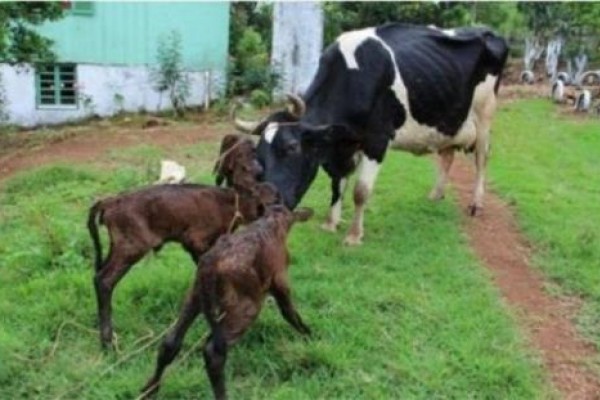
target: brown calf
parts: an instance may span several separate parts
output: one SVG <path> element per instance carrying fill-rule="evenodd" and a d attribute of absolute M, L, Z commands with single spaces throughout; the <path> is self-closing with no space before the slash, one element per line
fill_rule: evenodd
<path fill-rule="evenodd" d="M 88 228 L 94 245 L 96 273 L 94 279 L 98 305 L 101 344 L 105 347 L 112 343 L 112 294 L 116 285 L 132 266 L 152 250 L 157 251 L 167 242 L 179 242 L 196 263 L 200 255 L 209 249 L 219 236 L 232 230 L 241 223 L 251 222 L 262 215 L 265 207 L 279 201 L 276 189 L 269 184 L 257 183 L 256 178 L 261 171 L 260 167 L 253 158 L 231 152 L 222 158 L 227 162 L 230 155 L 233 159 L 230 170 L 224 172 L 217 168 L 217 173 L 223 174 L 239 189 L 235 190 L 203 185 L 188 184 L 176 185 L 156 185 L 98 201 L 89 209 Z M 107 258 L 103 261 L 97 221 L 107 227 L 110 241 L 110 248 Z M 242 144 L 236 150 L 255 151 Z"/>
<path fill-rule="evenodd" d="M 226 399 L 224 371 L 228 347 L 232 346 L 241 337 L 258 315 L 267 293 L 273 295 L 284 319 L 302 334 L 309 335 L 311 331 L 302 321 L 291 300 L 287 272 L 289 257 L 286 241 L 289 230 L 295 221 L 305 221 L 311 217 L 312 210 L 300 209 L 292 213 L 282 205 L 270 206 L 264 216 L 251 224 L 245 229 L 230 235 L 223 235 L 212 248 L 201 257 L 194 285 L 188 293 L 177 323 L 164 340 L 160 349 L 154 374 L 143 389 L 145 396 L 154 393 L 159 389 L 161 376 L 180 350 L 185 335 L 194 320 L 202 310 L 211 329 L 211 333 L 204 347 L 204 355 L 205 365 L 212 387 L 216 399 Z"/>

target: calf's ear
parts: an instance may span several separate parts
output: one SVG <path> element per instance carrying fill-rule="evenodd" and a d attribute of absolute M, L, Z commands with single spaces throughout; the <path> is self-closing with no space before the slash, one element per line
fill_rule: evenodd
<path fill-rule="evenodd" d="M 312 217 L 314 213 L 313 209 L 304 207 L 295 210 L 293 213 L 294 222 L 304 222 L 308 220 Z"/>
<path fill-rule="evenodd" d="M 232 173 L 232 165 L 234 157 L 231 157 L 231 153 L 228 153 L 242 139 L 239 135 L 229 134 L 224 136 L 221 142 L 219 157 L 214 165 L 213 172 L 216 176 L 215 182 L 217 186 L 221 186 L 226 175 Z"/>

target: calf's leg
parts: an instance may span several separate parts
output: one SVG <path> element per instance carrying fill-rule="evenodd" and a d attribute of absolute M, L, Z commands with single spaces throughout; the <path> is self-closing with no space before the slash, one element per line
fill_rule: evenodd
<path fill-rule="evenodd" d="M 227 399 L 224 375 L 224 370 L 227 358 L 228 348 L 232 346 L 243 334 L 249 327 L 256 318 L 260 310 L 260 304 L 257 304 L 253 299 L 241 297 L 234 306 L 224 309 L 220 320 L 216 323 L 206 344 L 203 353 L 205 362 L 205 366 L 211 385 L 215 399 L 220 400 Z"/>
<path fill-rule="evenodd" d="M 115 288 L 118 283 L 134 264 L 144 256 L 145 252 L 141 250 L 128 254 L 121 254 L 117 251 L 113 252 L 111 247 L 111 251 L 107 260 L 94 277 L 94 285 L 97 299 L 100 330 L 100 338 L 103 348 L 109 348 L 112 344 L 113 331 L 112 322 L 112 295 Z"/>
<path fill-rule="evenodd" d="M 189 328 L 202 309 L 199 294 L 199 285 L 195 284 L 188 294 L 176 324 L 163 341 L 159 350 L 155 371 L 153 375 L 146 384 L 142 390 L 145 397 L 157 392 L 160 386 L 160 381 L 163 374 L 168 365 L 172 362 L 180 350 L 186 333 Z"/>
<path fill-rule="evenodd" d="M 273 296 L 274 297 L 282 315 L 287 322 L 300 333 L 306 335 L 311 335 L 311 330 L 304 322 L 295 308 L 291 299 L 290 291 L 286 276 L 283 274 L 279 274 L 274 280 L 270 291 Z"/>
<path fill-rule="evenodd" d="M 203 351 L 205 366 L 211 385 L 215 399 L 220 400 L 226 399 L 226 390 L 224 376 L 224 369 L 227 357 L 227 353 L 228 347 L 226 342 L 220 343 L 217 342 L 212 334 L 207 341 Z"/>

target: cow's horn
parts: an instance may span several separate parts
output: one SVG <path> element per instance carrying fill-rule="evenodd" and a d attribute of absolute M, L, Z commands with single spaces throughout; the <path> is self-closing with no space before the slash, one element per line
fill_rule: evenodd
<path fill-rule="evenodd" d="M 287 93 L 287 95 L 286 95 L 292 106 L 292 108 L 290 111 L 295 117 L 299 118 L 303 116 L 306 110 L 306 106 L 303 100 L 298 96 L 292 93 Z"/>
<path fill-rule="evenodd" d="M 259 124 L 259 122 L 251 121 L 247 121 L 237 117 L 236 115 L 238 107 L 240 106 L 240 102 L 235 102 L 235 103 L 231 110 L 230 116 L 233 121 L 235 128 L 244 133 L 250 133 L 254 132 L 256 128 Z"/>

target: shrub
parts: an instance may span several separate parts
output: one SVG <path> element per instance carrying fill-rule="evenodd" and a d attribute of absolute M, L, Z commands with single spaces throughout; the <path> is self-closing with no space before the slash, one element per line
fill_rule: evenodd
<path fill-rule="evenodd" d="M 269 64 L 269 56 L 267 48 L 260 34 L 250 27 L 248 27 L 243 32 L 238 42 L 235 46 L 234 51 L 235 51 L 232 62 L 233 68 L 229 70 L 229 87 L 228 96 L 252 93 L 257 90 L 262 93 L 250 96 L 257 96 L 255 99 L 263 105 L 267 105 L 271 103 L 272 99 L 271 94 L 273 90 L 277 85 L 279 80 L 279 76 Z"/>
<path fill-rule="evenodd" d="M 168 34 L 163 36 L 159 39 L 157 51 L 157 59 L 158 65 L 157 69 L 152 72 L 152 78 L 154 81 L 154 88 L 159 92 L 168 92 L 168 94 L 176 116 L 183 116 L 187 98 L 190 96 L 190 79 L 184 68 L 181 47 L 181 35 L 176 31 L 172 31 Z"/>
<path fill-rule="evenodd" d="M 251 92 L 250 97 L 250 101 L 255 107 L 260 108 L 267 106 L 271 103 L 271 95 L 268 93 L 264 91 L 259 89 L 256 89 Z"/>

